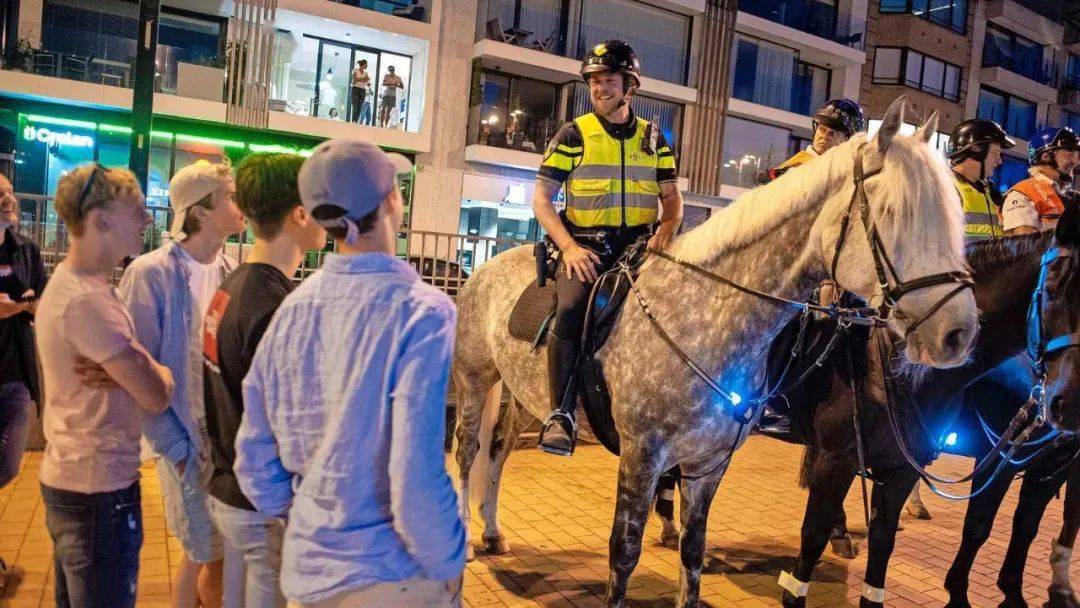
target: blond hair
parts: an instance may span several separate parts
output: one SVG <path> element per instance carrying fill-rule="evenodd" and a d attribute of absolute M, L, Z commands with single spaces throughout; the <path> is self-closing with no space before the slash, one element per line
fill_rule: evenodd
<path fill-rule="evenodd" d="M 84 233 L 86 216 L 92 209 L 102 207 L 115 200 L 135 198 L 141 202 L 143 198 L 142 190 L 133 173 L 125 168 L 105 168 L 99 169 L 99 165 L 92 163 L 78 167 L 62 176 L 58 182 L 54 202 L 57 213 L 71 234 L 79 237 Z M 94 180 L 82 201 L 79 200 L 89 179 Z"/>

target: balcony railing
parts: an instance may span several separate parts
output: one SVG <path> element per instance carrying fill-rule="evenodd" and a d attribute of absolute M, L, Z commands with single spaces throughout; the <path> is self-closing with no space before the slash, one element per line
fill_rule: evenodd
<path fill-rule="evenodd" d="M 739 10 L 808 33 L 831 40 L 837 39 L 837 6 L 811 0 L 744 0 L 739 3 Z M 845 40 L 852 43 L 859 42 L 859 40 Z"/>
<path fill-rule="evenodd" d="M 419 2 L 404 0 L 331 0 L 345 5 L 352 6 L 423 22 L 428 19 L 426 7 Z"/>

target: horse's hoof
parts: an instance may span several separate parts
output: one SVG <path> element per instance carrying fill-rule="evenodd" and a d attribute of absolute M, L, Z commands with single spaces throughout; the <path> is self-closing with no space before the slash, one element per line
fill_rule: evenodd
<path fill-rule="evenodd" d="M 467 543 L 466 548 L 466 562 L 470 562 L 475 560 L 475 550 L 471 543 Z"/>
<path fill-rule="evenodd" d="M 503 555 L 509 552 L 510 548 L 509 544 L 501 534 L 500 536 L 492 538 L 485 538 L 484 541 L 485 549 L 486 553 L 494 555 Z"/>
<path fill-rule="evenodd" d="M 666 548 L 674 550 L 678 550 L 679 548 L 680 537 L 679 534 L 662 534 L 661 539 L 661 544 Z"/>
<path fill-rule="evenodd" d="M 853 540 L 849 533 L 844 536 L 830 539 L 831 546 L 834 553 L 846 559 L 854 559 L 858 554 L 858 546 Z"/>
<path fill-rule="evenodd" d="M 805 608 L 806 604 L 806 597 L 796 597 L 788 591 L 785 590 L 782 597 L 782 606 L 785 608 Z"/>
<path fill-rule="evenodd" d="M 865 597 L 861 597 L 860 600 L 859 608 L 884 608 L 884 604 L 870 600 Z"/>
<path fill-rule="evenodd" d="M 969 602 L 966 597 L 954 597 L 950 598 L 950 601 L 946 604 L 945 608 L 973 608 Z"/>
<path fill-rule="evenodd" d="M 909 505 L 906 509 L 909 514 L 913 517 L 920 520 L 931 520 L 933 517 L 931 513 L 922 505 L 912 506 Z"/>
<path fill-rule="evenodd" d="M 1080 608 L 1080 603 L 1072 589 L 1055 587 L 1050 587 L 1048 601 L 1044 603 L 1043 608 Z"/>

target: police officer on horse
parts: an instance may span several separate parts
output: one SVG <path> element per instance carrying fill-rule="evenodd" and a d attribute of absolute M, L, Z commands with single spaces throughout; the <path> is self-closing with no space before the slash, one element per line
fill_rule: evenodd
<path fill-rule="evenodd" d="M 1052 127 L 1040 130 L 1030 141 L 1028 153 L 1030 177 L 1017 183 L 1006 193 L 1002 213 L 1003 226 L 1007 234 L 1026 234 L 1054 228 L 1064 209 L 1065 202 L 1077 197 L 1076 191 L 1072 189 L 1072 181 L 1080 162 L 1080 140 L 1069 127 Z"/>
<path fill-rule="evenodd" d="M 593 110 L 563 125 L 547 147 L 534 192 L 532 206 L 536 218 L 562 254 L 556 280 L 557 300 L 556 317 L 547 342 L 552 413 L 541 428 L 540 449 L 550 453 L 570 456 L 576 443 L 575 411 L 577 396 L 574 378 L 580 347 L 586 306 L 592 283 L 616 262 L 628 246 L 657 227 L 649 242 L 650 248 L 665 249 L 682 221 L 683 202 L 678 189 L 674 154 L 656 124 L 635 116 L 628 103 L 640 85 L 640 65 L 632 48 L 625 41 L 609 40 L 593 47 L 583 61 L 580 72 L 587 85 Z M 557 214 L 553 200 L 565 186 L 565 213 Z"/>
<path fill-rule="evenodd" d="M 1002 164 L 1002 151 L 1014 147 L 1015 143 L 997 123 L 984 119 L 977 118 L 961 121 L 951 133 L 946 153 L 953 171 L 954 179 L 965 212 L 965 240 L 972 241 L 1003 236 L 1004 232 L 996 221 L 997 211 L 1003 201 L 1000 193 L 988 177 Z"/>
<path fill-rule="evenodd" d="M 855 133 L 863 130 L 864 116 L 862 109 L 857 103 L 847 98 L 839 98 L 828 101 L 813 115 L 813 139 L 811 145 L 797 153 L 780 165 L 769 172 L 770 180 L 775 179 L 790 169 L 803 164 L 818 157 L 834 147 L 846 141 Z"/>

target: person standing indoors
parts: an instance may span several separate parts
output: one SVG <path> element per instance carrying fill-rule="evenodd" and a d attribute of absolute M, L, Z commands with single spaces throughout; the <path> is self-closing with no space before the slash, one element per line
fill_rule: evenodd
<path fill-rule="evenodd" d="M 167 411 L 144 419 L 143 433 L 157 458 L 167 524 L 185 550 L 173 589 L 174 608 L 215 608 L 222 603 L 222 541 L 209 516 L 206 485 L 210 472 L 203 398 L 202 317 L 219 285 L 235 264 L 221 252 L 226 238 L 245 229 L 245 221 L 234 200 L 235 185 L 228 164 L 213 164 L 201 161 L 177 171 L 170 183 L 170 202 L 174 215 L 170 230 L 173 239 L 161 247 L 134 260 L 121 278 L 120 293 L 134 319 L 137 337 L 150 353 L 172 371 L 177 386 Z"/>
<path fill-rule="evenodd" d="M 532 205 L 535 216 L 562 254 L 556 284 L 558 300 L 554 325 L 547 340 L 549 387 L 552 411 L 543 424 L 538 447 L 545 452 L 569 456 L 574 450 L 576 439 L 575 413 L 577 397 L 573 382 L 590 286 L 604 270 L 610 268 L 630 245 L 651 231 L 653 224 L 660 223 L 649 241 L 649 248 L 665 249 L 682 221 L 683 202 L 678 189 L 674 155 L 658 126 L 635 116 L 629 105 L 640 84 L 640 66 L 636 55 L 628 43 L 610 39 L 590 49 L 579 70 L 589 89 L 593 110 L 563 125 L 548 145 L 538 175 Z M 562 216 L 556 212 L 553 200 L 565 183 L 566 209 Z"/>
<path fill-rule="evenodd" d="M 814 114 L 812 123 L 813 131 L 813 139 L 810 146 L 798 152 L 780 165 L 770 170 L 768 179 L 773 180 L 789 170 L 819 157 L 832 148 L 845 142 L 854 134 L 864 129 L 864 114 L 857 102 L 847 98 L 837 98 L 827 102 Z"/>
<path fill-rule="evenodd" d="M 140 411 L 154 415 L 166 410 L 174 387 L 171 371 L 157 363 L 136 338 L 133 322 L 109 280 L 121 260 L 141 252 L 146 227 L 151 223 L 138 182 L 129 170 L 84 165 L 59 178 L 54 205 L 72 238 L 67 258 L 57 265 L 37 310 L 36 331 L 46 392 L 43 413 L 44 434 L 47 442 L 40 471 L 41 489 L 46 511 L 46 525 L 53 542 L 56 605 L 61 608 L 127 608 L 135 606 L 140 550 L 143 540 L 139 479 L 140 455 Z"/>
<path fill-rule="evenodd" d="M 380 102 L 379 119 L 379 126 L 384 128 L 388 127 L 393 110 L 397 107 L 397 89 L 404 89 L 404 83 L 400 76 L 396 75 L 394 66 L 388 66 L 387 70 L 388 72 L 384 77 L 382 83 L 383 90 Z"/>
<path fill-rule="evenodd" d="M 298 188 L 305 208 L 334 237 L 338 253 L 328 255 L 322 267 L 285 298 L 265 331 L 243 384 L 244 414 L 236 440 L 235 474 L 243 493 L 261 513 L 287 518 L 280 583 L 286 597 L 304 608 L 458 608 L 466 542 L 456 496 L 444 461 L 445 403 L 457 313 L 448 296 L 421 281 L 413 267 L 394 256 L 404 211 L 398 176 L 412 169 L 406 159 L 359 140 L 337 139 L 319 145 L 300 170 Z"/>
<path fill-rule="evenodd" d="M 32 322 L 38 299 L 44 288 L 46 280 L 44 267 L 38 247 L 31 241 L 16 232 L 19 222 L 20 206 L 11 183 L 6 176 L 0 175 L 0 489 L 13 481 L 18 474 L 29 431 L 31 402 L 40 404 L 40 385 Z M 0 555 L 0 574 L 6 570 L 6 564 Z M 0 596 L 3 592 L 3 581 L 0 579 Z"/>
<path fill-rule="evenodd" d="M 361 111 L 366 100 L 367 92 L 371 85 L 371 78 L 367 71 L 368 62 L 364 59 L 357 61 L 357 67 L 351 72 L 350 81 L 350 122 L 359 122 L 361 119 Z"/>
<path fill-rule="evenodd" d="M 203 344 L 206 413 L 212 466 L 209 488 L 211 515 L 226 544 L 225 573 L 234 573 L 233 556 L 242 556 L 241 570 L 246 562 L 246 577 L 240 590 L 228 588 L 232 581 L 226 577 L 225 598 L 244 598 L 242 605 L 251 608 L 285 608 L 285 599 L 280 590 L 279 575 L 284 524 L 280 518 L 257 512 L 242 492 L 233 471 L 236 435 L 243 413 L 242 383 L 260 340 L 276 309 L 294 286 L 292 279 L 307 250 L 322 248 L 326 243 L 326 233 L 300 203 L 296 179 L 304 157 L 285 154 L 262 154 L 247 157 L 236 169 L 236 200 L 256 239 L 248 259 L 225 279 L 211 301 L 204 323 Z"/>
<path fill-rule="evenodd" d="M 1002 196 L 989 178 L 1002 163 L 1002 151 L 1014 147 L 1015 143 L 997 123 L 989 120 L 976 118 L 963 121 L 951 133 L 946 153 L 953 171 L 955 183 L 962 202 L 965 215 L 965 238 L 968 242 L 1004 236 L 1004 231 L 996 220 L 997 210 L 1002 205 Z"/>
<path fill-rule="evenodd" d="M 1080 141 L 1069 127 L 1042 129 L 1030 140 L 1028 154 L 1030 177 L 1017 183 L 1006 193 L 1002 213 L 1002 225 L 1008 235 L 1032 233 L 1052 229 L 1063 211 L 1065 200 L 1077 196 L 1071 187 L 1074 174 L 1080 164 Z"/>

